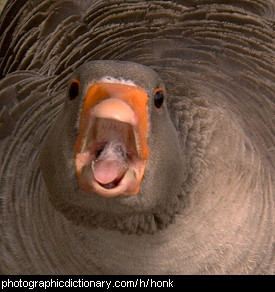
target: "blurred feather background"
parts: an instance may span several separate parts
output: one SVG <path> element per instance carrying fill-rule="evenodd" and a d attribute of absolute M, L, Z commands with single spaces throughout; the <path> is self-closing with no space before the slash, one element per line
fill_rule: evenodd
<path fill-rule="evenodd" d="M 7 1 L 8 0 L 0 0 L 0 13 L 1 13 L 4 6 Z"/>

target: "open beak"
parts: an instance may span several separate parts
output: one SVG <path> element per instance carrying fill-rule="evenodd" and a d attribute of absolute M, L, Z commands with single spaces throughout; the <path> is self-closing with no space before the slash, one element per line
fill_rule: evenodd
<path fill-rule="evenodd" d="M 138 193 L 144 173 L 149 152 L 147 142 L 148 123 L 147 108 L 148 97 L 142 89 L 134 86 L 122 84 L 98 82 L 91 85 L 87 92 L 82 109 L 79 126 L 79 133 L 74 147 L 76 172 L 77 174 L 79 187 L 89 193 L 96 193 L 104 197 L 125 196 L 133 195 Z"/>

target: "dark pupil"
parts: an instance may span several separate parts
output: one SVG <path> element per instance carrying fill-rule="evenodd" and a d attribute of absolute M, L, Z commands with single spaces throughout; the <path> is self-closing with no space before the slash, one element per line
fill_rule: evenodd
<path fill-rule="evenodd" d="M 76 82 L 72 82 L 71 86 L 70 84 L 69 92 L 69 96 L 70 100 L 73 100 L 78 96 L 79 92 L 79 84 Z"/>
<path fill-rule="evenodd" d="M 154 102 L 156 107 L 159 108 L 162 106 L 164 99 L 163 93 L 160 91 L 159 91 L 155 93 L 154 98 Z"/>

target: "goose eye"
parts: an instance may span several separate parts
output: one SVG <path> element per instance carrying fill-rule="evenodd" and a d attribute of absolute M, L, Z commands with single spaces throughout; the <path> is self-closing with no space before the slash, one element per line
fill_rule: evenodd
<path fill-rule="evenodd" d="M 163 90 L 159 89 L 156 89 L 154 95 L 154 103 L 156 107 L 156 108 L 160 109 L 161 108 L 164 101 L 164 95 Z"/>
<path fill-rule="evenodd" d="M 77 80 L 72 80 L 69 86 L 68 94 L 69 98 L 70 102 L 71 101 L 78 97 L 79 93 L 80 86 L 80 82 Z"/>

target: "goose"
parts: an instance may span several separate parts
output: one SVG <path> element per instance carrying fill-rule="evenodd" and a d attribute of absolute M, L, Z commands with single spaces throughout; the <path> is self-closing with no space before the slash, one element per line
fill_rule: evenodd
<path fill-rule="evenodd" d="M 274 209 L 274 10 L 274 1 L 136 1 L 50 0 L 24 1 L 12 0 L 7 2 L 1 14 L 0 67 L 0 148 L 1 260 L 0 273 L 5 274 L 245 274 L 271 274 L 275 272 Z"/>

